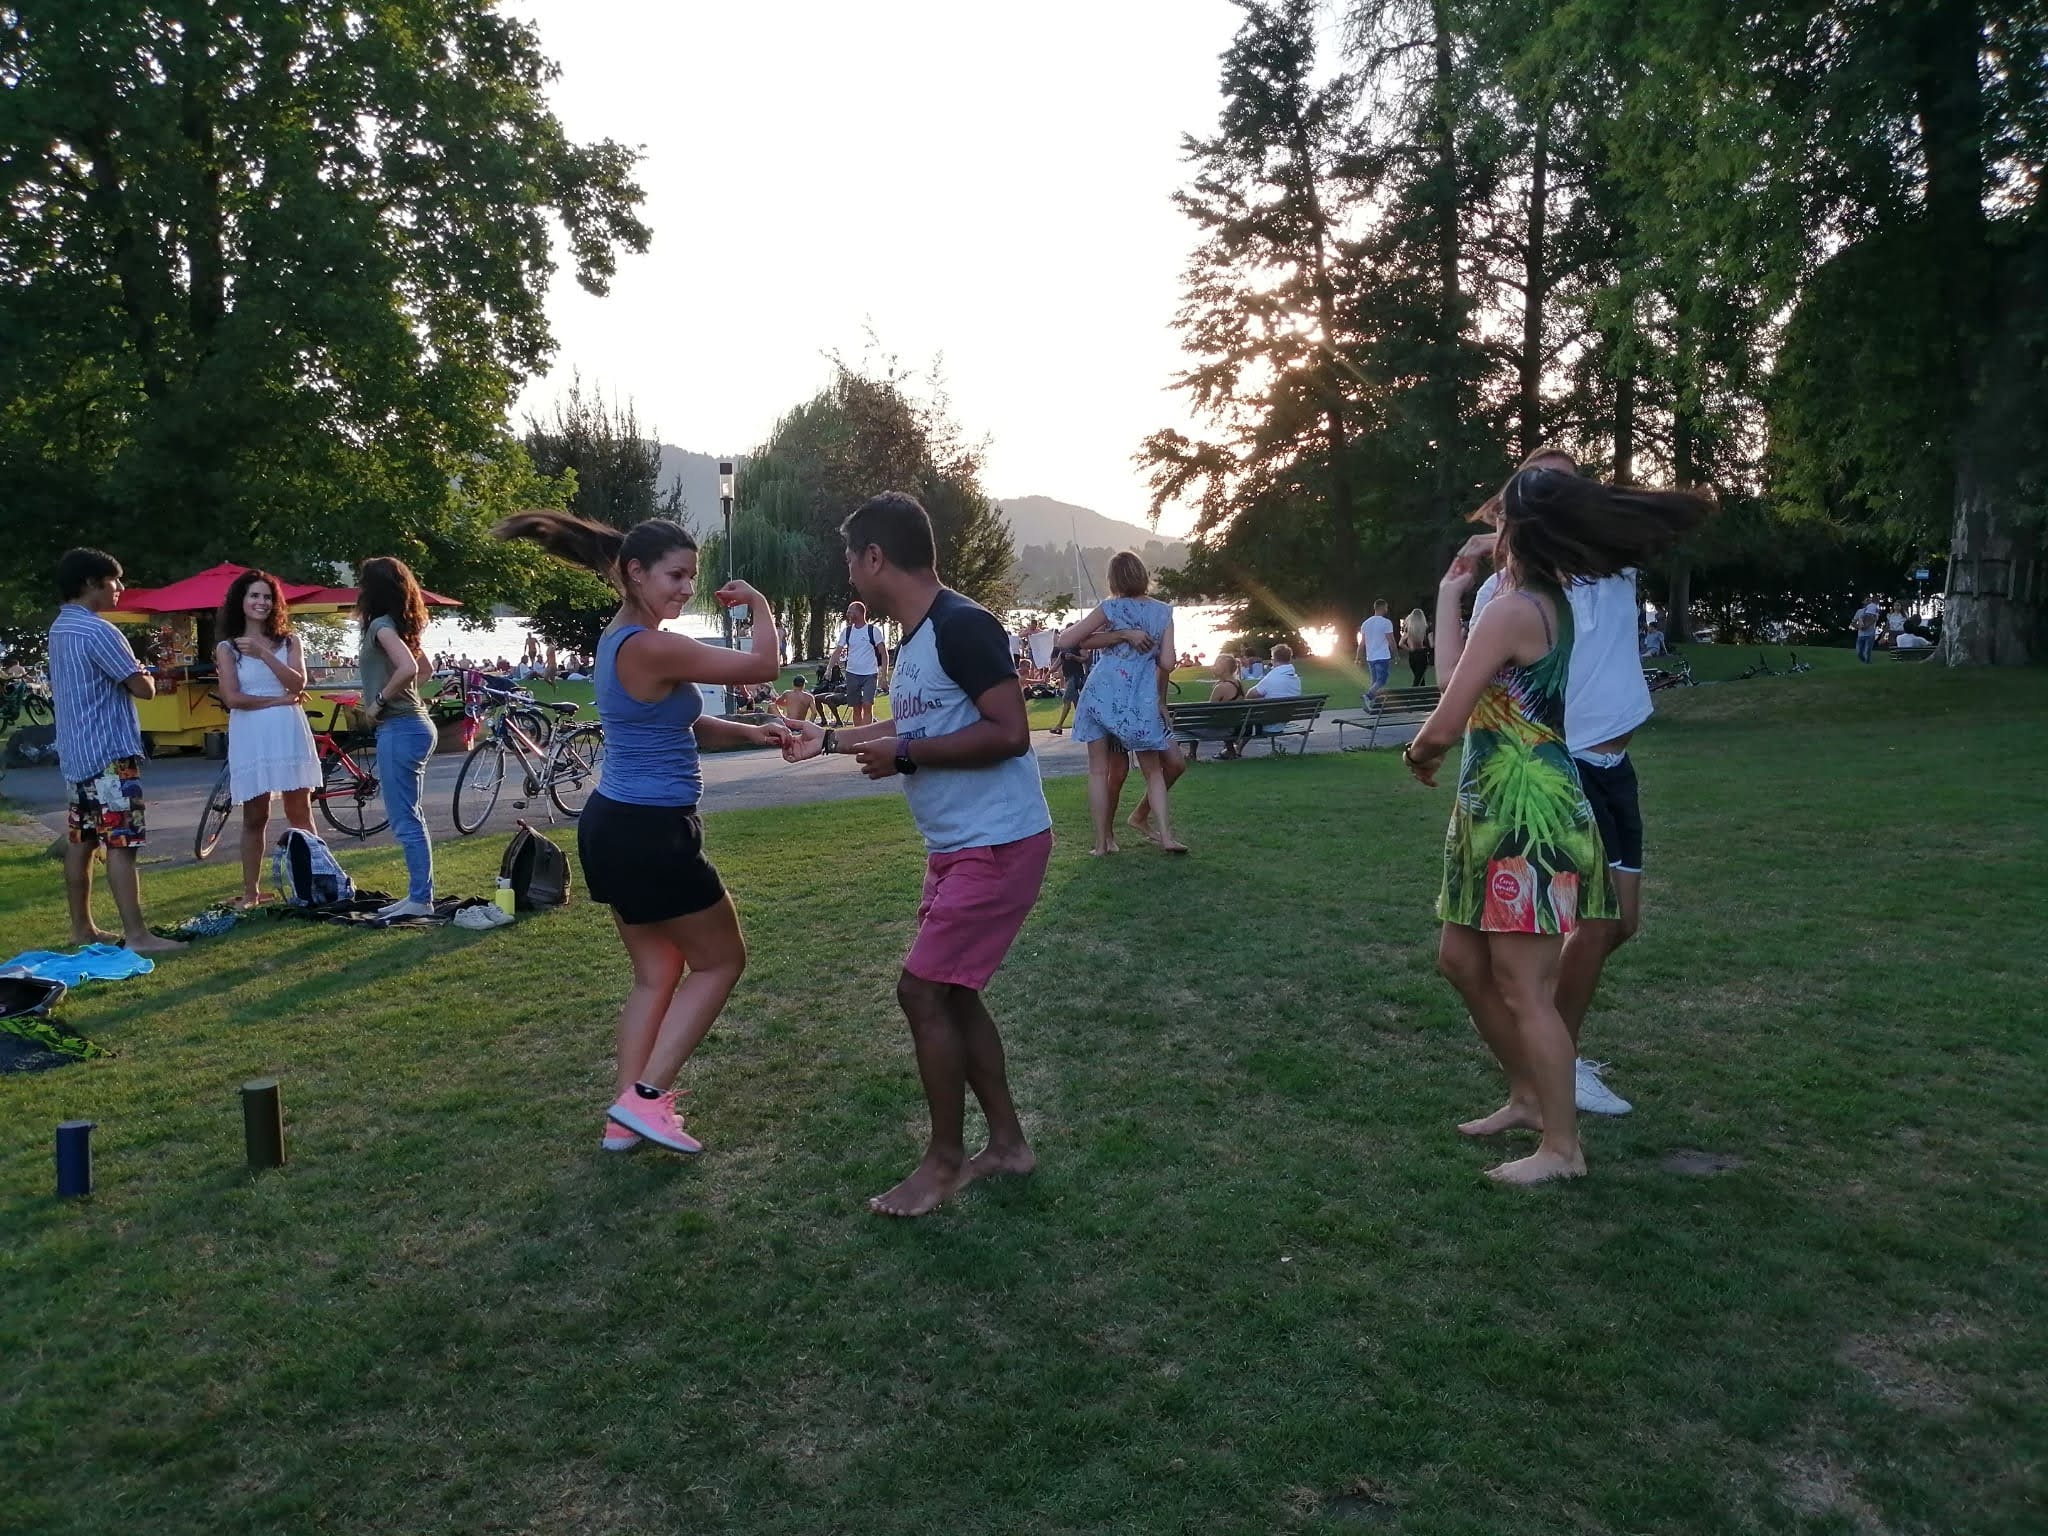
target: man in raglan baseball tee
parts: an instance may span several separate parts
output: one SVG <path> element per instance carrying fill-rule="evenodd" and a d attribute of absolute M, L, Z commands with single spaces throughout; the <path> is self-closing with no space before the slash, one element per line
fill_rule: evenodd
<path fill-rule="evenodd" d="M 870 779 L 902 775 L 908 805 L 929 852 L 916 934 L 899 978 L 896 995 L 910 1028 L 932 1126 L 925 1155 L 907 1179 L 869 1202 L 877 1214 L 920 1217 L 976 1178 L 1030 1172 L 1036 1164 L 1008 1090 L 1003 1042 L 981 996 L 1024 925 L 1042 886 L 1052 847 L 1051 821 L 1030 739 L 1023 694 L 1004 628 L 991 613 L 939 581 L 930 519 L 915 497 L 890 491 L 865 502 L 842 526 L 850 580 L 870 608 L 902 627 L 890 693 L 892 719 L 836 732 L 808 722 L 786 754 L 794 761 L 825 754 L 853 755 Z M 964 1101 L 971 1087 L 988 1121 L 989 1144 L 970 1160 L 964 1151 Z"/>

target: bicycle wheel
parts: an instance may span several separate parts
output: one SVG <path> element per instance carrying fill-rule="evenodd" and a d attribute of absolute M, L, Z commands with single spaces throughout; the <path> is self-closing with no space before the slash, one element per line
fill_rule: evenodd
<path fill-rule="evenodd" d="M 600 726 L 587 724 L 570 728 L 551 753 L 547 787 L 550 800 L 563 815 L 572 819 L 579 816 L 590 795 L 598 787 L 604 754 L 604 738 Z"/>
<path fill-rule="evenodd" d="M 315 795 L 325 820 L 339 832 L 361 840 L 383 831 L 389 824 L 382 807 L 374 767 L 374 746 L 336 750 L 323 758 L 324 782 Z"/>
<path fill-rule="evenodd" d="M 485 738 L 472 749 L 461 769 L 453 795 L 453 818 L 457 831 L 464 836 L 475 833 L 486 823 L 497 803 L 505 778 L 505 747 L 495 738 Z"/>
<path fill-rule="evenodd" d="M 48 725 L 53 722 L 54 716 L 51 704 L 39 694 L 31 693 L 26 697 L 24 704 L 24 714 L 31 725 Z"/>
<path fill-rule="evenodd" d="M 528 708 L 514 708 L 507 711 L 508 719 L 544 751 L 551 745 L 555 727 L 555 716 L 547 711 Z"/>
<path fill-rule="evenodd" d="M 230 784 L 230 772 L 225 766 L 213 787 L 203 808 L 195 837 L 194 850 L 195 859 L 205 861 L 216 847 L 233 809 Z"/>

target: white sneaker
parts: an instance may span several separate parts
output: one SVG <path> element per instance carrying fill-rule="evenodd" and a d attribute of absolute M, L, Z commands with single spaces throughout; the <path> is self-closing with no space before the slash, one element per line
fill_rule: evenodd
<path fill-rule="evenodd" d="M 422 903 L 407 899 L 401 899 L 378 910 L 375 917 L 386 922 L 403 918 L 434 915 L 434 907 L 432 903 Z"/>
<path fill-rule="evenodd" d="M 1575 1064 L 1576 1106 L 1580 1112 L 1611 1116 L 1622 1116 L 1631 1113 L 1632 1105 L 1617 1095 L 1603 1083 L 1602 1076 L 1610 1064 L 1579 1058 Z"/>

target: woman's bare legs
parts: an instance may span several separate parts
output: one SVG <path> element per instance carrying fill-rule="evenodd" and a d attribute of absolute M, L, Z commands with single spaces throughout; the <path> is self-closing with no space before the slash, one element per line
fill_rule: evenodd
<path fill-rule="evenodd" d="M 263 867 L 267 850 L 267 826 L 270 808 L 270 797 L 268 793 L 252 797 L 242 804 L 241 858 L 244 890 L 235 904 L 245 908 L 261 905 L 265 899 L 262 884 Z"/>
<path fill-rule="evenodd" d="M 1535 1088 L 1523 1063 L 1516 1018 L 1496 983 L 1487 935 L 1476 929 L 1446 922 L 1441 930 L 1438 969 L 1460 994 L 1478 1033 L 1501 1067 L 1508 1081 L 1508 1101 L 1492 1114 L 1461 1123 L 1458 1129 L 1467 1136 L 1488 1136 L 1512 1129 L 1542 1129 L 1542 1116 Z"/>
<path fill-rule="evenodd" d="M 747 949 L 729 896 L 705 911 L 659 923 L 632 925 L 614 919 L 633 965 L 634 983 L 618 1019 L 616 1095 L 624 1095 L 639 1081 L 666 1092 L 714 1022 L 744 970 Z"/>
<path fill-rule="evenodd" d="M 309 834 L 317 835 L 313 824 L 311 790 L 284 791 L 282 796 L 286 821 L 289 825 Z"/>
<path fill-rule="evenodd" d="M 1489 1170 L 1489 1176 L 1506 1183 L 1531 1184 L 1584 1175 L 1586 1165 L 1576 1126 L 1575 1046 L 1555 1003 L 1555 988 L 1563 938 L 1549 935 L 1493 933 L 1485 935 L 1496 985 L 1515 1021 L 1520 1062 L 1535 1095 L 1541 1116 L 1542 1138 L 1535 1153 Z"/>
<path fill-rule="evenodd" d="M 1185 853 L 1189 849 L 1175 838 L 1171 826 L 1168 804 L 1170 782 L 1166 772 L 1165 753 L 1161 751 L 1140 751 L 1137 756 L 1140 769 L 1144 777 L 1146 790 L 1145 803 L 1150 809 L 1150 830 L 1146 832 L 1168 853 Z"/>
<path fill-rule="evenodd" d="M 1093 855 L 1113 854 L 1120 851 L 1113 832 L 1116 803 L 1111 783 L 1112 760 L 1123 752 L 1121 745 L 1108 738 L 1099 738 L 1087 743 L 1089 766 L 1089 802 L 1094 834 Z"/>

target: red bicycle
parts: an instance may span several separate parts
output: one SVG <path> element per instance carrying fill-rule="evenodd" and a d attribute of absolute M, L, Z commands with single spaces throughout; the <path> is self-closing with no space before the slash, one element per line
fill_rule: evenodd
<path fill-rule="evenodd" d="M 384 830 L 389 824 L 378 798 L 379 783 L 374 771 L 374 737 L 361 736 L 346 746 L 334 732 L 342 708 L 356 706 L 360 696 L 334 696 L 326 729 L 315 728 L 314 742 L 322 767 L 323 781 L 310 795 L 327 822 L 339 832 L 363 840 Z M 210 794 L 200 820 L 194 844 L 195 859 L 207 859 L 217 845 L 233 809 L 230 772 L 225 766 Z"/>

